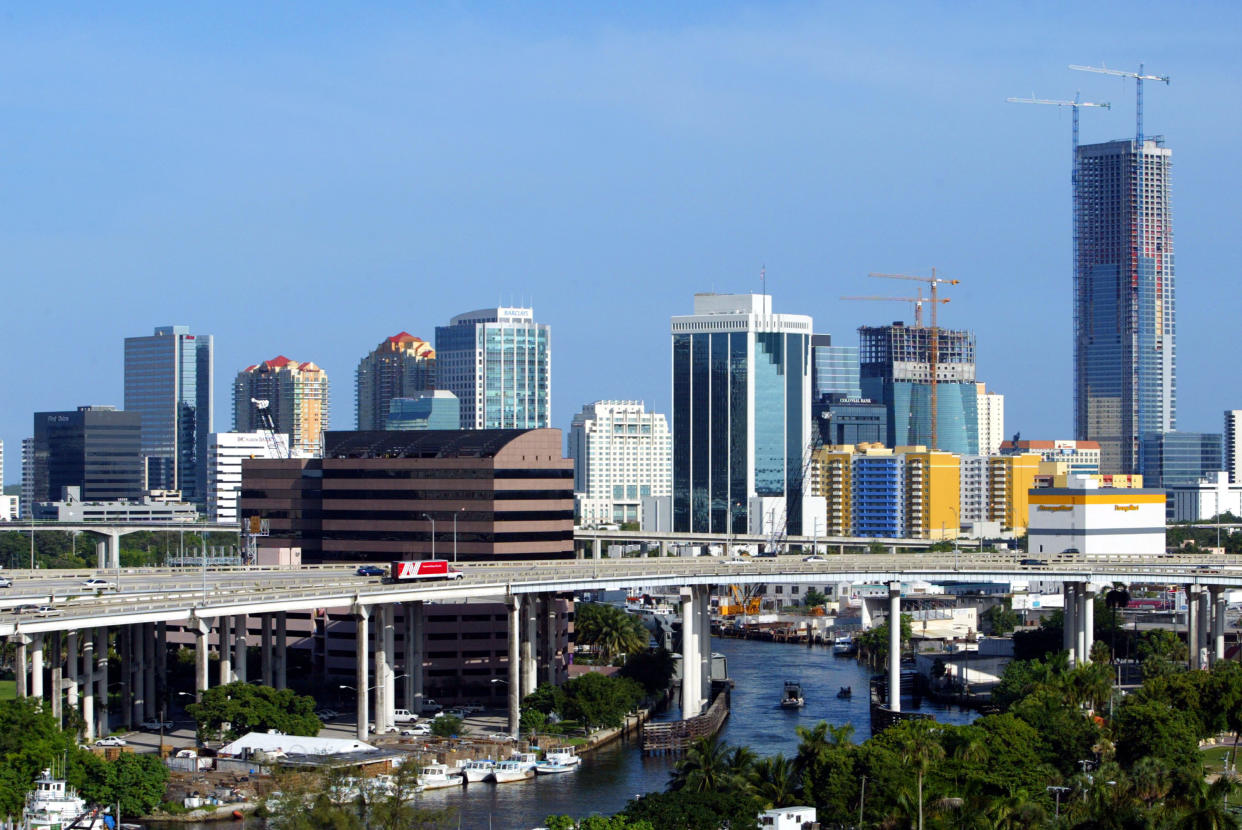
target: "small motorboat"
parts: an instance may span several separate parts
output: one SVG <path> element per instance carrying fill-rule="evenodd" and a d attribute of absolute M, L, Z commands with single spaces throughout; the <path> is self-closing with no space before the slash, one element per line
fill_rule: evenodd
<path fill-rule="evenodd" d="M 835 637 L 833 644 L 833 653 L 839 655 L 847 655 L 852 654 L 857 650 L 857 646 L 853 637 L 849 635 Z"/>
<path fill-rule="evenodd" d="M 460 769 L 467 783 L 476 783 L 485 781 L 491 774 L 495 768 L 496 762 L 491 759 L 478 759 L 466 762 Z"/>
<path fill-rule="evenodd" d="M 433 763 L 422 767 L 417 777 L 417 783 L 425 789 L 434 789 L 460 786 L 464 783 L 464 779 L 460 771 L 456 768 L 449 768 L 446 764 Z"/>
<path fill-rule="evenodd" d="M 536 765 L 535 769 L 538 774 L 555 774 L 571 772 L 577 769 L 581 762 L 581 758 L 575 754 L 571 746 L 546 753 L 544 760 Z"/>
<path fill-rule="evenodd" d="M 491 779 L 497 783 L 508 783 L 532 778 L 536 775 L 534 765 L 527 766 L 521 760 L 513 759 L 500 761 L 491 772 Z"/>
<path fill-rule="evenodd" d="M 848 699 L 852 697 L 852 688 L 849 686 L 842 686 L 838 692 L 837 697 L 843 699 Z"/>
<path fill-rule="evenodd" d="M 786 681 L 784 685 L 784 693 L 780 703 L 781 707 L 786 708 L 795 708 L 802 707 L 805 703 L 802 690 L 800 683 L 793 681 Z"/>

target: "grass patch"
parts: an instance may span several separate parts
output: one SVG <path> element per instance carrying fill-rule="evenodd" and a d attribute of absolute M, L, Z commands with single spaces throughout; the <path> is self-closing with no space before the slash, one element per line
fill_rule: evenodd
<path fill-rule="evenodd" d="M 15 700 L 17 696 L 16 691 L 16 680 L 0 680 L 0 700 Z"/>

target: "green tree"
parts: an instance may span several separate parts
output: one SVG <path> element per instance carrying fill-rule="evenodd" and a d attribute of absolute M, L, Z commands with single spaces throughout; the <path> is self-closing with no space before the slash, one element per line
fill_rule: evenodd
<path fill-rule="evenodd" d="M 1140 758 L 1151 757 L 1160 759 L 1169 769 L 1201 778 L 1203 765 L 1198 748 L 1198 727 L 1192 714 L 1174 709 L 1164 702 L 1141 695 L 1130 695 L 1124 699 L 1118 708 L 1114 722 L 1115 743 L 1117 760 L 1125 767 L 1132 767 Z"/>
<path fill-rule="evenodd" d="M 674 660 L 672 654 L 664 648 L 649 651 L 642 651 L 630 654 L 617 675 L 627 677 L 641 684 L 648 695 L 654 695 L 662 692 L 669 687 L 674 670 Z"/>
<path fill-rule="evenodd" d="M 618 655 L 636 653 L 645 649 L 650 640 L 650 635 L 639 619 L 613 605 L 594 603 L 580 603 L 575 608 L 575 637 L 577 643 L 588 646 L 595 652 L 602 663 L 609 664 Z"/>
<path fill-rule="evenodd" d="M 1236 830 L 1242 826 L 1238 816 L 1232 812 L 1228 806 L 1229 797 L 1236 791 L 1237 787 L 1233 780 L 1225 776 L 1220 776 L 1210 785 L 1201 778 L 1197 779 L 1193 787 L 1180 801 L 1180 805 L 1175 818 L 1171 824 L 1172 830 Z"/>
<path fill-rule="evenodd" d="M 752 764 L 752 791 L 765 808 L 782 807 L 798 804 L 800 799 L 800 789 L 794 761 L 778 755 L 757 760 Z"/>
<path fill-rule="evenodd" d="M 730 765 L 730 749 L 718 736 L 713 735 L 698 740 L 691 744 L 682 760 L 678 761 L 670 775 L 669 791 L 684 790 L 693 793 L 717 793 L 745 789 L 745 782 Z"/>
<path fill-rule="evenodd" d="M 684 789 L 660 793 L 649 793 L 629 803 L 621 815 L 630 821 L 647 821 L 653 830 L 720 830 L 727 827 L 736 830 L 754 827 L 761 805 L 753 795 L 742 790 L 697 792 Z"/>
<path fill-rule="evenodd" d="M 570 719 L 579 721 L 588 729 L 599 727 L 620 727 L 627 713 L 631 712 L 643 698 L 643 689 L 639 684 L 628 678 L 606 676 L 596 672 L 588 672 L 565 683 L 565 701 L 563 715 Z"/>
<path fill-rule="evenodd" d="M 1002 635 L 1010 633 L 1016 628 L 1020 621 L 1017 613 L 1013 611 L 1008 600 L 1004 602 L 993 606 L 984 613 L 982 618 L 988 625 L 990 632 L 995 635 Z"/>
<path fill-rule="evenodd" d="M 881 665 L 887 660 L 889 645 L 889 620 L 860 634 L 857 639 L 858 649 L 858 659 L 873 667 Z M 912 634 L 912 616 L 902 613 L 900 623 L 901 627 L 900 638 L 903 648 L 910 642 Z"/>
<path fill-rule="evenodd" d="M 859 779 L 855 772 L 857 748 L 851 741 L 854 729 L 850 723 L 835 728 L 823 720 L 811 728 L 795 727 L 800 742 L 794 759 L 794 769 L 805 797 L 811 802 L 833 815 L 846 815 L 858 799 Z"/>
<path fill-rule="evenodd" d="M 432 719 L 431 728 L 431 734 L 438 737 L 452 737 L 461 734 L 463 721 L 462 718 L 456 716 L 441 714 Z"/>
<path fill-rule="evenodd" d="M 827 595 L 814 587 L 809 587 L 803 596 L 803 604 L 808 608 L 816 608 L 824 605 L 829 599 Z"/>
<path fill-rule="evenodd" d="M 163 800 L 169 775 L 168 770 L 156 756 L 148 754 L 123 753 L 112 761 L 106 761 L 92 754 L 85 753 L 79 758 L 85 779 L 80 789 L 81 796 L 91 803 L 120 806 L 123 817 L 135 817 L 147 815 L 159 806 Z"/>
<path fill-rule="evenodd" d="M 565 693 L 561 688 L 547 683 L 542 683 L 537 686 L 535 690 L 522 699 L 521 710 L 534 709 L 547 716 L 555 712 L 562 713 L 565 705 Z"/>
<path fill-rule="evenodd" d="M 924 830 L 924 813 L 923 784 L 925 776 L 933 764 L 944 757 L 944 749 L 940 742 L 936 729 L 930 721 L 920 719 L 906 722 L 907 729 L 901 739 L 900 747 L 903 761 L 915 771 L 917 788 L 918 830 Z"/>
<path fill-rule="evenodd" d="M 221 733 L 225 740 L 232 740 L 247 733 L 274 730 L 291 735 L 316 736 L 323 725 L 314 713 L 316 703 L 314 697 L 298 695 L 290 689 L 279 690 L 269 687 L 237 682 L 211 688 L 203 692 L 201 702 L 188 705 L 185 710 L 196 721 L 199 740 L 208 740 Z"/>
<path fill-rule="evenodd" d="M 366 822 L 367 830 L 410 830 L 414 828 L 447 828 L 455 826 L 453 808 L 434 809 L 422 807 L 417 803 L 419 765 L 411 762 L 398 767 L 391 779 L 392 786 L 368 799 Z"/>

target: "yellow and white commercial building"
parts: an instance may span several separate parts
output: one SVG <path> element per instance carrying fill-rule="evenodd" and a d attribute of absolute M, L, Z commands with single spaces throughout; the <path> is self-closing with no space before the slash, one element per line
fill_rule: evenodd
<path fill-rule="evenodd" d="M 1027 534 L 1027 551 L 1034 555 L 1076 551 L 1083 554 L 1159 555 L 1165 553 L 1165 491 L 1158 489 L 1132 489 L 1102 488 L 1095 479 L 1075 476 L 1070 478 L 1068 487 L 1035 489 L 1029 493 L 1029 522 Z"/>

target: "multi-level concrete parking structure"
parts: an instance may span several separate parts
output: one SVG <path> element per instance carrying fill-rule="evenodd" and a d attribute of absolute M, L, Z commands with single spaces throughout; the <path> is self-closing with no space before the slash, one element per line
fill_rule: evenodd
<path fill-rule="evenodd" d="M 1159 137 L 1144 140 L 1141 149 L 1133 138 L 1078 147 L 1075 160 L 1076 192 L 1076 271 L 1074 278 L 1075 437 L 1101 443 L 1101 473 L 1140 473 L 1142 464 L 1140 442 L 1149 434 L 1172 431 L 1176 424 L 1174 255 L 1170 197 L 1171 152 Z"/>

